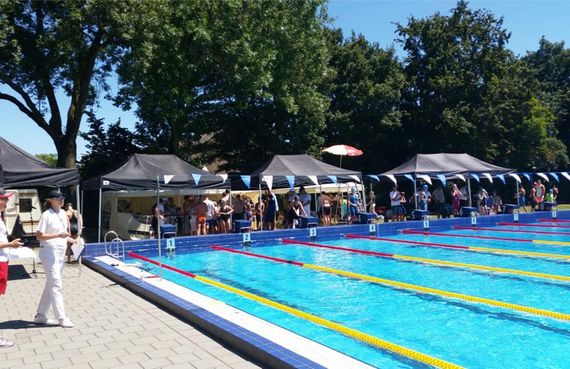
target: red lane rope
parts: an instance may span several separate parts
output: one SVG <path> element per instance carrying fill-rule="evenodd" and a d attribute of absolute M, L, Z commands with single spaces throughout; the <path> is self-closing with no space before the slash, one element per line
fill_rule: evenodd
<path fill-rule="evenodd" d="M 570 223 L 570 220 L 564 219 L 548 219 L 544 218 L 542 219 L 538 219 L 539 222 L 544 222 L 561 223 Z"/>
<path fill-rule="evenodd" d="M 470 235 L 452 234 L 436 232 L 424 231 L 414 230 L 410 229 L 406 229 L 401 232 L 404 234 L 418 234 L 430 236 L 458 237 L 461 238 L 471 238 L 480 239 L 497 240 L 519 242 L 533 243 L 531 239 L 523 239 L 503 237 L 484 236 L 478 235 Z"/>
<path fill-rule="evenodd" d="M 531 227 L 552 228 L 566 229 L 570 229 L 570 226 L 560 225 L 539 224 L 528 223 L 524 223 L 504 222 L 498 222 L 497 225 L 508 226 L 512 226 Z"/>
<path fill-rule="evenodd" d="M 181 274 L 185 275 L 189 277 L 194 278 L 196 277 L 196 275 L 190 272 L 185 271 L 169 265 L 167 264 L 162 263 L 163 268 L 168 269 Z M 159 266 L 162 265 L 158 262 L 154 260 L 135 253 L 133 252 L 128 252 L 128 256 L 130 256 L 134 258 L 137 258 L 149 263 Z"/>
<path fill-rule="evenodd" d="M 344 236 L 348 238 L 359 239 L 365 239 L 390 242 L 399 243 L 411 244 L 432 247 L 448 248 L 453 249 L 468 250 L 471 248 L 467 246 L 450 245 L 448 244 L 436 243 L 432 243 L 419 241 L 403 240 L 389 238 L 385 238 L 372 236 L 364 236 L 352 234 L 348 234 Z"/>
<path fill-rule="evenodd" d="M 285 259 L 274 257 L 258 254 L 253 253 L 245 251 L 238 250 L 215 245 L 214 245 L 210 247 L 215 250 L 219 250 L 224 251 L 240 254 L 266 259 L 279 262 L 287 263 L 299 266 L 304 266 L 304 264 L 300 262 Z"/>
<path fill-rule="evenodd" d="M 472 230 L 477 231 L 483 230 L 486 231 L 500 232 L 521 233 L 539 234 L 556 235 L 570 235 L 570 233 L 568 232 L 551 232 L 541 231 L 519 230 L 515 230 L 497 229 L 493 227 L 481 227 L 461 226 L 453 226 L 454 229 Z"/>
<path fill-rule="evenodd" d="M 338 250 L 353 252 L 363 254 L 393 258 L 394 254 L 371 251 L 356 249 L 348 248 L 337 246 L 333 246 L 315 243 L 312 242 L 298 241 L 290 239 L 283 239 L 281 243 L 290 244 L 295 244 L 315 247 L 331 249 Z"/>

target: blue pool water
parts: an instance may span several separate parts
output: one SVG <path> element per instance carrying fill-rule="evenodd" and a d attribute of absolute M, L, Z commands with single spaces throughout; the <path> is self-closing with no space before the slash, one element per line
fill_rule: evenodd
<path fill-rule="evenodd" d="M 272 261 L 221 251 L 180 254 L 163 258 L 163 262 L 198 275 L 210 278 L 409 348 L 469 368 L 564 368 L 570 366 L 570 322 L 498 308 L 403 290 Z M 535 278 L 437 266 L 358 254 L 343 251 L 288 244 L 248 248 L 250 252 L 309 263 L 403 282 L 570 314 L 570 283 L 541 280 Z M 377 367 L 390 368 L 417 368 L 422 366 L 415 362 L 379 349 L 288 314 L 173 272 L 164 271 L 165 278 L 243 310 Z M 570 276 L 570 262 L 556 260 L 464 251 L 357 239 L 342 239 L 321 243 L 352 248 L 466 263 Z M 398 235 L 389 238 L 458 245 L 553 253 L 570 255 L 570 247 L 467 238 L 414 235 Z M 452 230 L 447 234 L 478 235 L 532 239 L 570 241 L 570 235 L 552 235 L 486 231 Z M 499 227 L 496 229 L 558 231 L 563 231 L 555 228 Z"/>

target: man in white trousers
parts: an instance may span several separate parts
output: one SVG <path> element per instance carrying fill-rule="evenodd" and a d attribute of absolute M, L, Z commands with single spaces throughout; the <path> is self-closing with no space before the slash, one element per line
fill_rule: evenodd
<path fill-rule="evenodd" d="M 39 222 L 36 233 L 36 237 L 40 243 L 39 257 L 45 270 L 46 280 L 45 286 L 37 309 L 37 313 L 34 319 L 34 323 L 44 325 L 58 325 L 65 328 L 71 328 L 75 326 L 65 313 L 63 297 L 62 275 L 64 264 L 66 251 L 68 242 L 75 243 L 74 239 L 70 237 L 69 228 L 70 227 L 68 218 L 62 207 L 64 203 L 64 195 L 58 190 L 52 190 L 48 196 L 48 209 L 42 213 Z M 47 313 L 52 306 L 56 321 L 47 318 Z"/>

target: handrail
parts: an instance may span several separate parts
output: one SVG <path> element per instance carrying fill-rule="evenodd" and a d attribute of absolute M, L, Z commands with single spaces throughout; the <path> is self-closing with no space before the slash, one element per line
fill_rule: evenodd
<path fill-rule="evenodd" d="M 106 254 L 115 258 L 125 260 L 125 248 L 123 240 L 119 238 L 118 234 L 114 231 L 110 231 L 105 234 L 104 239 L 104 245 Z M 108 244 L 108 235 L 114 236 Z"/>

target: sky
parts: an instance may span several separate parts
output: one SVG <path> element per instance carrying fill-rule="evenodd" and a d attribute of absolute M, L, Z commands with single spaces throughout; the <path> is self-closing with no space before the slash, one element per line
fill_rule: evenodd
<path fill-rule="evenodd" d="M 328 9 L 330 16 L 334 19 L 332 25 L 342 29 L 346 36 L 353 32 L 362 34 L 370 41 L 377 42 L 384 48 L 394 46 L 401 57 L 402 52 L 395 40 L 395 23 L 406 24 L 409 17 L 424 18 L 438 12 L 446 14 L 455 7 L 457 1 L 414 0 L 329 0 Z M 506 0 L 482 1 L 472 0 L 469 4 L 472 9 L 488 9 L 498 18 L 504 17 L 504 27 L 512 33 L 508 47 L 517 55 L 525 55 L 527 51 L 537 50 L 539 39 L 543 36 L 551 42 L 565 41 L 569 48 L 570 30 L 568 23 L 570 12 L 570 0 L 551 1 L 547 0 Z M 10 103 L 0 100 L 0 123 L 3 128 L 1 136 L 31 154 L 55 154 L 56 150 L 52 141 L 46 133 Z M 115 107 L 109 102 L 101 100 L 96 111 L 99 118 L 104 118 L 107 123 L 114 123 L 120 118 L 123 126 L 133 129 L 136 118 L 133 112 L 125 112 Z M 62 95 L 58 95 L 62 116 L 66 116 L 69 100 Z M 87 151 L 84 140 L 77 138 L 78 158 Z M 84 118 L 80 131 L 87 131 L 88 128 Z M 109 81 L 112 88 L 117 89 L 116 80 Z"/>

